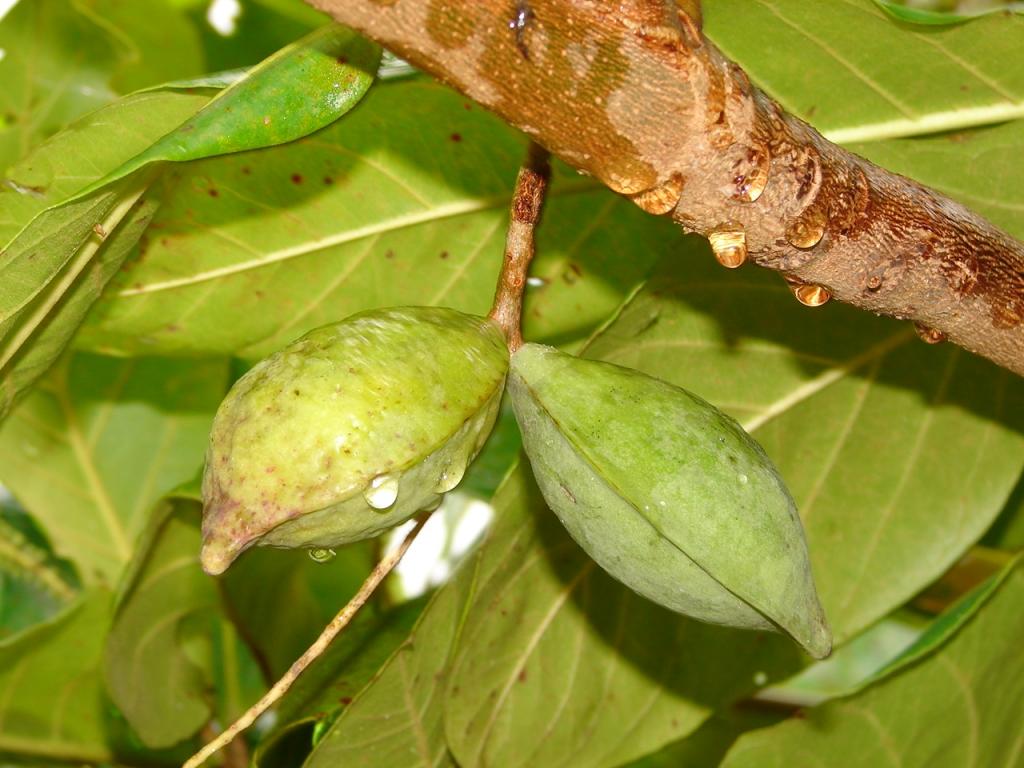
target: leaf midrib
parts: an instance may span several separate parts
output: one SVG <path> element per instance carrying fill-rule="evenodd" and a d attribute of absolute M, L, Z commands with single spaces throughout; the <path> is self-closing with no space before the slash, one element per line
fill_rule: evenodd
<path fill-rule="evenodd" d="M 127 297 L 149 294 L 187 287 L 280 263 L 292 259 L 310 255 L 329 248 L 423 224 L 434 223 L 459 216 L 491 210 L 505 208 L 509 202 L 506 194 L 458 201 L 426 210 L 416 211 L 373 223 L 366 226 L 335 233 L 329 236 L 263 254 L 256 258 L 184 277 L 135 286 L 116 292 L 115 297 Z M 595 182 L 584 182 L 551 191 L 552 197 L 580 194 L 597 190 L 601 187 Z"/>

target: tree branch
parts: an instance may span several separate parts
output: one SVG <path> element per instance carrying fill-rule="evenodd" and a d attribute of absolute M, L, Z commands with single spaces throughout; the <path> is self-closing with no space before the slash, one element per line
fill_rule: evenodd
<path fill-rule="evenodd" d="M 749 259 L 784 274 L 811 306 L 831 296 L 876 313 L 915 321 L 929 340 L 947 339 L 1024 375 L 1024 245 L 957 203 L 837 147 L 752 87 L 746 75 L 702 36 L 692 0 L 307 0 L 487 107 L 568 163 L 589 173 L 652 214 L 669 215 L 686 230 L 716 237 L 720 262 L 730 267 Z"/>

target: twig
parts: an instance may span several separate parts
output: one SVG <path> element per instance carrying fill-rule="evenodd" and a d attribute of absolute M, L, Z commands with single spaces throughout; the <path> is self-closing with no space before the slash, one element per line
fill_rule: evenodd
<path fill-rule="evenodd" d="M 183 768 L 197 768 L 219 750 L 231 742 L 288 691 L 301 673 L 314 661 L 325 652 L 331 643 L 372 595 L 378 586 L 402 558 L 426 522 L 428 515 L 420 519 L 395 551 L 381 559 L 355 595 L 343 609 L 336 615 L 310 647 L 294 662 L 290 668 L 260 700 L 246 711 L 238 720 L 183 764 Z"/>
<path fill-rule="evenodd" d="M 518 175 L 512 201 L 509 227 L 507 232 L 504 261 L 495 294 L 494 304 L 490 315 L 504 331 L 510 351 L 514 352 L 522 345 L 521 324 L 522 305 L 528 270 L 535 253 L 535 230 L 539 221 L 550 178 L 549 152 L 531 142 L 527 158 Z"/>

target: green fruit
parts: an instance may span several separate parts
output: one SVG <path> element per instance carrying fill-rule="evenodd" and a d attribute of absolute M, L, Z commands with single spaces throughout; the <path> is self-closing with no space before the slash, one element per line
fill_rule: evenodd
<path fill-rule="evenodd" d="M 610 574 L 640 594 L 671 609 L 707 622 L 743 628 L 784 630 L 816 657 L 828 655 L 832 638 L 815 590 L 801 524 L 790 494 L 762 449 L 736 422 L 693 394 L 628 368 L 579 359 L 547 347 L 527 343 L 514 354 L 511 364 L 509 388 L 529 460 L 547 503 L 584 550 Z"/>
<path fill-rule="evenodd" d="M 508 353 L 501 330 L 490 320 L 440 308 L 400 308 L 365 312 L 313 331 L 256 365 L 234 385 L 218 411 L 212 430 L 203 482 L 204 506 L 202 564 L 207 573 L 222 573 L 241 552 L 255 544 L 282 547 L 330 548 L 374 536 L 439 503 L 442 494 L 455 487 L 494 426 L 508 365 Z"/>

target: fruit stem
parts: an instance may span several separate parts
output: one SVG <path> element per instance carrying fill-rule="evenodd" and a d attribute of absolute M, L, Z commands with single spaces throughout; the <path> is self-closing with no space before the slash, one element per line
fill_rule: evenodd
<path fill-rule="evenodd" d="M 519 171 L 511 204 L 510 222 L 507 233 L 503 264 L 496 289 L 493 307 L 489 315 L 503 330 L 510 352 L 515 352 L 522 344 L 521 321 L 523 298 L 529 267 L 535 253 L 535 230 L 538 224 L 550 179 L 549 152 L 531 141 L 526 160 Z"/>
<path fill-rule="evenodd" d="M 380 584 L 402 558 L 430 516 L 425 515 L 418 519 L 415 526 L 406 536 L 399 547 L 379 561 L 353 598 L 331 621 L 314 642 L 292 665 L 289 669 L 259 701 L 251 707 L 234 723 L 185 762 L 182 768 L 197 768 L 210 757 L 233 740 L 285 694 L 303 671 L 325 651 L 341 631 L 346 627 L 357 612 L 369 599 Z"/>

